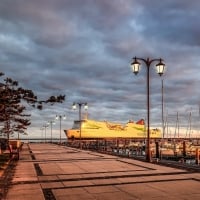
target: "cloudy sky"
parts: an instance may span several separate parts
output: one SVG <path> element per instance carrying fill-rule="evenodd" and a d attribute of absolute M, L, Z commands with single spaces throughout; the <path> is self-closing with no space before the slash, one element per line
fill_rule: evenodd
<path fill-rule="evenodd" d="M 154 61 L 151 66 L 151 81 L 150 85 L 151 95 L 151 126 L 161 127 L 162 105 L 162 79 L 164 88 L 164 115 L 168 125 L 170 134 L 174 134 L 173 128 L 177 126 L 177 120 L 180 127 L 185 127 L 181 134 L 188 134 L 188 129 L 192 129 L 192 134 L 199 134 L 200 121 L 199 116 L 200 92 L 199 88 L 200 76 L 200 30 L 199 25 L 200 17 L 199 13 L 200 5 L 199 0 L 169 0 L 165 1 L 155 0 L 70 0 L 0 0 L 0 71 L 4 72 L 6 77 L 10 77 L 18 81 L 20 86 L 33 90 L 40 99 L 44 99 L 52 95 L 66 94 L 66 101 L 62 104 L 58 104 L 54 106 L 46 106 L 40 111 L 27 108 L 32 114 L 32 124 L 28 131 L 30 135 L 41 136 L 40 128 L 48 121 L 54 119 L 56 115 L 67 115 L 67 119 L 62 122 L 62 129 L 71 127 L 74 119 L 78 119 L 78 110 L 72 112 L 71 108 L 72 102 L 88 102 L 88 114 L 91 119 L 104 120 L 126 123 L 130 119 L 136 121 L 142 118 L 146 118 L 146 66 L 141 62 L 141 72 L 136 76 L 131 72 L 130 65 L 133 57 L 148 58 L 153 59 L 162 58 L 167 67 L 165 73 L 161 78 L 156 74 L 154 66 L 158 63 Z M 55 135 L 59 133 L 59 123 L 53 126 Z"/>

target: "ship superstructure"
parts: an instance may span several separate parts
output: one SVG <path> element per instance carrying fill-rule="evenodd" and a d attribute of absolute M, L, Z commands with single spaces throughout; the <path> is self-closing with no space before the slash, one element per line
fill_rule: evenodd
<path fill-rule="evenodd" d="M 87 139 L 108 138 L 143 138 L 147 137 L 147 133 L 145 125 L 144 120 L 142 119 L 137 122 L 136 123 L 130 120 L 124 125 L 123 125 L 119 123 L 114 123 L 106 121 L 98 121 L 89 119 L 85 119 L 80 122 L 79 120 L 75 121 L 74 122 L 72 129 L 66 130 L 64 130 L 65 133 L 68 139 L 81 139 Z M 150 137 L 153 138 L 161 138 L 161 131 L 158 129 L 151 129 L 150 132 Z M 81 135 L 80 132 L 80 124 L 81 126 Z"/>

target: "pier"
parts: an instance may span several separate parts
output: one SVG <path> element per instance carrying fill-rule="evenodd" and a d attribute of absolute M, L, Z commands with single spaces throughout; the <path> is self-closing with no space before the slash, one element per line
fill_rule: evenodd
<path fill-rule="evenodd" d="M 41 143 L 25 143 L 20 154 L 20 159 L 12 162 L 1 178 L 1 189 L 2 199 L 11 200 L 28 200 L 35 199 L 39 200 L 72 199 L 83 200 L 102 199 L 106 200 L 113 199 L 121 199 L 125 200 L 136 199 L 152 199 L 156 200 L 165 199 L 191 199 L 195 200 L 200 198 L 200 173 L 197 171 L 192 171 L 182 168 L 173 167 L 173 165 L 168 166 L 154 163 L 149 163 L 131 158 L 127 158 L 86 150 L 68 147 L 55 144 Z"/>

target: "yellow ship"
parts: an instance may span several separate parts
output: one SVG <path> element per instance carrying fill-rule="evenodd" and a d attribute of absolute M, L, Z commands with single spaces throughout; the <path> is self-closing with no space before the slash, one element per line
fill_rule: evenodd
<path fill-rule="evenodd" d="M 64 130 L 65 133 L 68 139 L 88 139 L 109 138 L 146 138 L 147 136 L 147 132 L 145 126 L 144 120 L 142 119 L 135 123 L 135 122 L 131 121 L 131 120 L 124 125 L 117 123 L 113 123 L 106 121 L 98 121 L 87 119 L 85 119 L 81 121 L 82 123 L 78 120 L 74 122 L 72 129 L 66 130 Z M 150 137 L 153 138 L 161 138 L 161 131 L 158 129 L 151 129 L 150 132 Z M 80 130 L 80 126 L 81 124 L 81 128 Z"/>

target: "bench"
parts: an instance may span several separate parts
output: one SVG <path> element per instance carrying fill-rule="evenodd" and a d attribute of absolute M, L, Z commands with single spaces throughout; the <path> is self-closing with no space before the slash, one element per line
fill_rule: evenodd
<path fill-rule="evenodd" d="M 11 154 L 13 158 L 19 160 L 19 154 L 22 149 L 23 143 L 19 140 L 9 140 L 9 145 Z"/>

